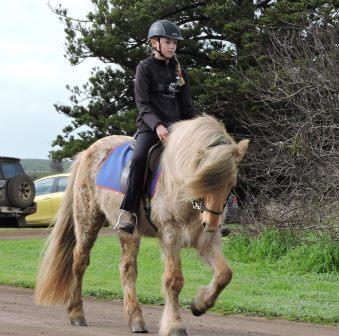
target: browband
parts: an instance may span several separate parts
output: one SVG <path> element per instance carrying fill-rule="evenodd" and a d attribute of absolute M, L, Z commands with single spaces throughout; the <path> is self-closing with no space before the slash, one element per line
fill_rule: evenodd
<path fill-rule="evenodd" d="M 210 148 L 221 145 L 228 145 L 232 144 L 228 141 L 226 140 L 221 140 L 217 142 L 212 144 L 213 145 L 211 145 L 206 148 Z"/>

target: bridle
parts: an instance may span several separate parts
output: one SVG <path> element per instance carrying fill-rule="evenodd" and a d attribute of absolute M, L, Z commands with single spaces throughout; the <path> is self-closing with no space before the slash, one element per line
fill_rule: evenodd
<path fill-rule="evenodd" d="M 221 215 L 224 211 L 225 208 L 227 204 L 227 198 L 226 201 L 224 204 L 221 212 L 215 211 L 206 207 L 205 202 L 203 198 L 199 198 L 199 199 L 192 200 L 192 205 L 193 209 L 198 210 L 202 213 L 206 211 L 215 215 Z M 221 145 L 228 145 L 232 144 L 228 141 L 226 140 L 221 140 L 208 146 L 207 148 L 210 148 Z"/>
<path fill-rule="evenodd" d="M 192 205 L 193 209 L 198 210 L 202 213 L 205 211 L 209 212 L 215 215 L 220 215 L 223 213 L 227 203 L 227 199 L 223 206 L 223 208 L 221 212 L 218 212 L 207 208 L 203 199 L 202 198 L 198 198 L 200 199 L 192 200 Z"/>

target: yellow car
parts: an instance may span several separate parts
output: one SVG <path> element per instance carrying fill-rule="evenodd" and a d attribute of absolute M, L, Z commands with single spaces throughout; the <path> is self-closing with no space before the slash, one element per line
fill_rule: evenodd
<path fill-rule="evenodd" d="M 49 225 L 53 223 L 57 212 L 60 206 L 63 194 L 67 185 L 69 174 L 59 174 L 45 177 L 34 181 L 35 186 L 36 194 L 34 201 L 37 205 L 37 211 L 33 214 L 26 217 L 27 225 Z"/>

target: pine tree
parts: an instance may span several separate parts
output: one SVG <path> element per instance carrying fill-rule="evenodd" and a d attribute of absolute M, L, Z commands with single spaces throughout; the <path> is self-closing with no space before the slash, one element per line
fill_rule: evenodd
<path fill-rule="evenodd" d="M 69 18 L 67 10 L 61 7 L 53 9 L 65 24 L 66 42 L 66 56 L 72 65 L 76 65 L 90 57 L 98 58 L 105 64 L 110 64 L 104 69 L 94 69 L 88 83 L 80 87 L 68 88 L 71 92 L 71 105 L 55 105 L 57 111 L 73 118 L 72 124 L 63 130 L 64 135 L 59 135 L 52 145 L 62 147 L 51 152 L 51 157 L 60 159 L 71 157 L 79 151 L 87 147 L 97 139 L 109 134 L 132 134 L 135 130 L 136 110 L 133 95 L 133 81 L 136 65 L 149 54 L 146 37 L 150 24 L 159 19 L 168 19 L 177 23 L 182 29 L 185 40 L 179 45 L 178 54 L 182 66 L 189 71 L 194 99 L 199 111 L 214 115 L 223 120 L 230 131 L 236 130 L 242 111 L 248 107 L 242 98 L 242 83 L 234 69 L 250 66 L 252 60 L 249 53 L 254 47 L 251 43 L 252 35 L 257 33 L 255 28 L 257 19 L 255 13 L 271 7 L 268 1 L 259 1 L 255 4 L 250 0 L 234 1 L 217 0 L 209 1 L 173 1 L 169 0 L 123 1 L 93 0 L 94 10 L 87 15 L 86 21 Z M 80 133 L 77 138 L 73 135 L 75 130 L 84 124 L 90 129 Z"/>

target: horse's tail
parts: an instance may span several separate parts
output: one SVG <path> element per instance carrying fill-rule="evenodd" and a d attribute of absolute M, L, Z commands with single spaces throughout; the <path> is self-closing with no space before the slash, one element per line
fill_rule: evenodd
<path fill-rule="evenodd" d="M 76 175 L 78 170 L 82 155 L 80 154 L 74 162 L 61 205 L 56 217 L 56 221 L 53 229 L 48 239 L 44 249 L 43 254 L 38 273 L 35 294 L 35 299 L 38 304 L 51 305 L 59 303 L 64 304 L 68 301 L 73 281 L 73 275 L 72 271 L 73 261 L 73 251 L 75 246 L 76 240 L 74 232 L 73 207 L 74 184 Z"/>

